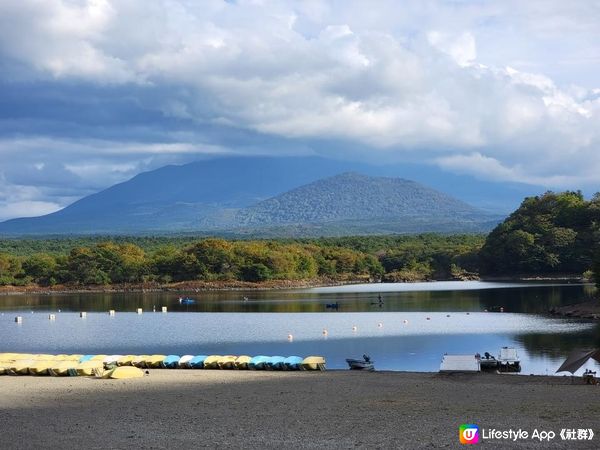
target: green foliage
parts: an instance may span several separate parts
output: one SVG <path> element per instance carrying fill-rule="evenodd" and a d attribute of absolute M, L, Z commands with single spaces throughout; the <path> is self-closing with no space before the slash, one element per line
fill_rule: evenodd
<path fill-rule="evenodd" d="M 596 195 L 591 201 L 586 201 L 580 192 L 568 192 L 559 193 L 547 192 L 543 196 L 526 198 L 518 209 L 490 233 L 480 253 L 482 273 L 504 275 L 527 274 L 582 273 L 591 267 L 593 252 L 598 250 L 600 239 L 600 196 Z"/>

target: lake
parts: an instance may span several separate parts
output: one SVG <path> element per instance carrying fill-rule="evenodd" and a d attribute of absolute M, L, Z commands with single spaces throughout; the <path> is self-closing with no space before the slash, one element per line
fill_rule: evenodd
<path fill-rule="evenodd" d="M 187 293 L 198 302 L 190 305 L 180 304 L 177 293 L 147 293 L 20 295 L 0 297 L 0 352 L 137 354 L 156 353 L 181 354 L 324 355 L 330 369 L 346 368 L 345 358 L 369 354 L 380 370 L 437 371 L 443 354 L 497 353 L 503 345 L 517 348 L 522 362 L 523 374 L 553 374 L 570 351 L 577 348 L 600 347 L 600 326 L 586 321 L 550 318 L 546 313 L 551 307 L 575 303 L 590 298 L 595 290 L 592 286 L 576 284 L 455 282 L 435 282 L 431 283 L 355 285 L 284 291 L 230 291 Z M 13 322 L 16 315 L 24 317 L 21 325 Z M 87 311 L 87 318 L 79 318 L 79 311 Z M 117 310 L 114 318 L 107 315 L 110 309 Z M 56 314 L 56 321 L 48 320 L 49 313 Z M 594 362 L 584 368 L 600 369 Z M 160 313 L 162 305 L 168 307 L 168 313 Z M 134 313 L 138 307 L 145 311 L 140 315 Z M 337 303 L 338 309 L 327 308 Z"/>

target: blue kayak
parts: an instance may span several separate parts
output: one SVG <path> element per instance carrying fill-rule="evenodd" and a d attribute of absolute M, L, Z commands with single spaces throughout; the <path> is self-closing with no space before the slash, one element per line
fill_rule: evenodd
<path fill-rule="evenodd" d="M 301 370 L 301 365 L 303 361 L 302 357 L 295 356 L 291 356 L 286 358 L 285 357 L 284 363 L 287 370 Z"/>
<path fill-rule="evenodd" d="M 88 361 L 92 359 L 95 355 L 83 355 L 79 360 L 80 363 Z"/>
<path fill-rule="evenodd" d="M 209 356 L 207 355 L 199 355 L 195 356 L 190 360 L 188 364 L 189 364 L 190 368 L 195 369 L 203 369 L 204 367 L 204 360 Z"/>
<path fill-rule="evenodd" d="M 169 368 L 171 369 L 178 368 L 178 365 L 180 357 L 177 355 L 170 355 L 166 356 L 161 365 L 165 368 Z"/>
<path fill-rule="evenodd" d="M 285 357 L 281 356 L 271 356 L 266 362 L 266 368 L 270 370 L 284 370 L 285 366 L 284 361 L 285 363 Z"/>
<path fill-rule="evenodd" d="M 263 370 L 265 369 L 265 365 L 269 358 L 268 356 L 260 355 L 252 358 L 248 364 L 248 368 L 251 370 Z"/>

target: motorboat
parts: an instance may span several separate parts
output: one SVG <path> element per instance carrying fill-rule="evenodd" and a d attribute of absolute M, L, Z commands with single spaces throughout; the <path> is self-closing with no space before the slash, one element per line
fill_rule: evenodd
<path fill-rule="evenodd" d="M 374 362 L 372 361 L 368 355 L 363 355 L 363 360 L 353 359 L 346 359 L 350 369 L 353 370 L 358 370 L 373 371 L 375 370 L 374 366 Z"/>
<path fill-rule="evenodd" d="M 485 352 L 483 356 L 481 356 L 478 354 L 475 356 L 479 358 L 479 361 L 481 370 L 495 370 L 497 369 L 499 364 L 497 359 L 492 355 L 488 352 Z"/>

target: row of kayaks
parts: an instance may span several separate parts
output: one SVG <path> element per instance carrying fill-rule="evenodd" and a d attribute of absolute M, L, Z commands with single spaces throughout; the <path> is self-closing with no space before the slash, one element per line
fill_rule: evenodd
<path fill-rule="evenodd" d="M 120 367 L 181 369 L 215 369 L 264 370 L 325 370 L 325 358 L 318 356 L 311 356 L 304 358 L 297 356 L 266 356 L 202 355 L 63 355 L 0 353 L 0 375 L 4 374 L 19 375 L 90 376 L 102 370 L 110 370 Z"/>

